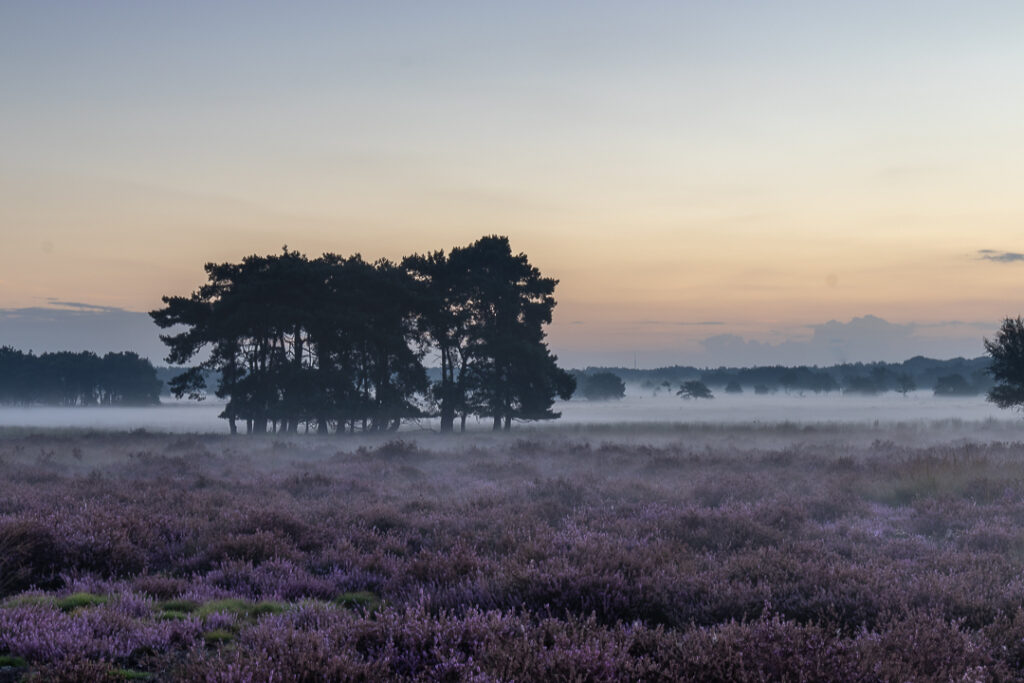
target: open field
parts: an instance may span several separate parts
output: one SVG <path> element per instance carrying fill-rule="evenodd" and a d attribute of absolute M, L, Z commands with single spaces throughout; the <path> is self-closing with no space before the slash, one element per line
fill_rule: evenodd
<path fill-rule="evenodd" d="M 400 434 L 401 439 L 245 437 L 6 430 L 0 440 L 0 681 L 129 679 L 239 681 L 394 680 L 1024 680 L 1024 427 L 1008 421 L 768 424 L 583 425 L 447 439 L 431 434 Z"/>

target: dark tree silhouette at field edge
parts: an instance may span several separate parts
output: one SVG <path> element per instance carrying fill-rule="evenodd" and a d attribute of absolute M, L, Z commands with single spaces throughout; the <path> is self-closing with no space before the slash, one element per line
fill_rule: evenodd
<path fill-rule="evenodd" d="M 544 326 L 551 321 L 556 280 L 542 277 L 523 254 L 513 255 L 506 237 L 488 236 L 460 249 L 406 257 L 400 264 L 327 254 L 313 260 L 286 248 L 278 255 L 246 257 L 241 263 L 206 264 L 208 282 L 188 297 L 163 297 L 164 307 L 149 314 L 164 329 L 184 327 L 183 331 L 160 335 L 169 348 L 168 362 L 184 366 L 206 350 L 206 358 L 171 381 L 174 395 L 202 398 L 205 372 L 214 371 L 219 377 L 215 395 L 228 400 L 222 414 L 234 434 L 243 420 L 248 433 L 295 432 L 300 425 L 322 432 L 395 431 L 404 420 L 440 415 L 442 431 L 453 431 L 455 416 L 460 416 L 463 431 L 468 414 L 491 418 L 495 429 L 509 429 L 513 419 L 533 420 L 558 418 L 551 408 L 556 397 L 569 398 L 575 388 L 574 378 L 558 367 L 545 342 Z M 440 362 L 440 378 L 431 386 L 422 360 L 434 353 Z"/>

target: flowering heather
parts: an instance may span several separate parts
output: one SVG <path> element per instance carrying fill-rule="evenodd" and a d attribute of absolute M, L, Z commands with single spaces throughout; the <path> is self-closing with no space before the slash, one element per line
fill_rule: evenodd
<path fill-rule="evenodd" d="M 527 438 L 488 436 L 447 439 L 427 434 L 407 441 L 355 440 L 335 436 L 286 439 L 54 433 L 0 436 L 0 681 L 191 680 L 227 681 L 442 680 L 498 681 L 743 680 L 1024 680 L 1024 443 L 996 439 L 963 425 L 930 428 L 782 425 L 639 430 L 550 430 L 525 433 Z"/>

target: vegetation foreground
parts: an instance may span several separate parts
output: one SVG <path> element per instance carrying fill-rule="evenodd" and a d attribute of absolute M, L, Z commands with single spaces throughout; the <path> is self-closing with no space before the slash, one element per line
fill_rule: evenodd
<path fill-rule="evenodd" d="M 453 441 L 429 434 L 413 440 L 259 439 L 93 434 L 5 435 L 0 448 L 0 681 L 193 680 L 226 681 L 410 680 L 842 680 L 847 681 L 1024 680 L 1024 442 L 964 435 L 949 427 L 694 427 L 645 432 L 546 430 L 519 439 L 498 435 Z"/>

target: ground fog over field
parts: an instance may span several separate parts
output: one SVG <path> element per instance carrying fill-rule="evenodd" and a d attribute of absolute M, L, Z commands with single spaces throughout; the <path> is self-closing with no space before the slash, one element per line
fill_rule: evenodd
<path fill-rule="evenodd" d="M 515 424 L 517 429 L 524 425 L 539 429 L 569 425 L 668 423 L 824 423 L 893 422 L 951 420 L 988 420 L 1014 422 L 1020 418 L 1013 412 L 999 409 L 982 396 L 936 397 L 929 391 L 911 392 L 905 396 L 893 392 L 870 396 L 834 393 L 824 394 L 803 393 L 760 395 L 750 393 L 739 395 L 719 394 L 711 400 L 685 400 L 666 392 L 656 395 L 632 387 L 623 400 L 601 401 L 574 400 L 556 402 L 554 410 L 562 413 L 560 420 Z M 224 404 L 216 400 L 199 402 L 165 400 L 162 406 L 135 408 L 101 407 L 80 407 L 68 408 L 40 407 L 22 408 L 0 407 L 0 427 L 63 428 L 114 430 L 144 429 L 161 432 L 228 433 L 227 421 L 217 418 Z M 406 423 L 401 430 L 408 433 L 438 430 L 438 420 L 425 419 Z M 491 421 L 470 419 L 466 427 L 472 431 L 490 430 Z"/>
<path fill-rule="evenodd" d="M 11 680 L 122 680 L 128 677 L 222 681 L 403 680 L 1024 680 L 1024 429 L 1015 422 L 957 420 L 892 423 L 573 425 L 508 435 L 477 434 L 448 438 L 426 432 L 401 434 L 399 439 L 348 437 L 245 437 L 5 430 L 0 443 L 0 672 Z"/>

